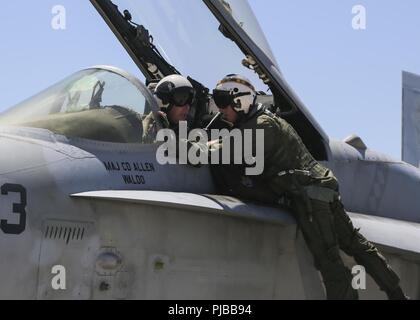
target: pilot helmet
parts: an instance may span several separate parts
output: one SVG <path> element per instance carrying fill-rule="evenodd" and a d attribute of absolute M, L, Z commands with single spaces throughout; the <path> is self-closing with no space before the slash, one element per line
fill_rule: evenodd
<path fill-rule="evenodd" d="M 180 75 L 171 75 L 162 79 L 156 86 L 154 93 L 155 95 L 161 103 L 158 104 L 161 106 L 162 111 L 169 111 L 169 109 L 175 106 L 178 107 L 183 107 L 186 105 L 190 105 L 193 103 L 195 96 L 195 90 L 190 81 L 186 78 Z"/>
<path fill-rule="evenodd" d="M 165 107 L 162 103 L 161 99 L 158 99 L 155 94 L 157 85 L 159 81 L 152 81 L 150 82 L 146 82 L 147 87 L 152 94 L 156 99 L 155 99 L 159 108 L 159 110 L 163 110 L 162 109 L 167 107 L 167 106 Z"/>
<path fill-rule="evenodd" d="M 213 97 L 216 104 L 220 109 L 224 109 L 230 106 L 237 112 L 247 115 L 254 104 L 257 96 L 254 86 L 251 84 L 250 80 L 243 76 L 235 74 L 231 74 L 222 79 L 218 84 L 216 88 L 213 92 Z"/>

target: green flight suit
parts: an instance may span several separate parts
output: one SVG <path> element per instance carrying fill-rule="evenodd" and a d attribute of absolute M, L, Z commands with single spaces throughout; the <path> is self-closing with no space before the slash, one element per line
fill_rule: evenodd
<path fill-rule="evenodd" d="M 354 227 L 344 208 L 340 198 L 338 184 L 332 172 L 318 163 L 312 156 L 296 132 L 290 124 L 259 107 L 252 111 L 248 117 L 240 120 L 236 126 L 239 130 L 252 129 L 264 129 L 264 154 L 265 166 L 264 173 L 257 177 L 245 177 L 244 167 L 229 165 L 219 165 L 211 166 L 217 186 L 230 195 L 256 200 L 261 200 L 262 193 L 265 202 L 275 202 L 285 198 L 292 211 L 303 234 L 307 244 L 314 257 L 316 267 L 322 275 L 326 290 L 328 299 L 358 299 L 358 292 L 352 288 L 352 275 L 350 271 L 344 264 L 339 253 L 340 248 L 349 255 L 354 257 L 357 263 L 365 267 L 366 271 L 370 274 L 380 287 L 390 298 L 401 299 L 406 298 L 399 286 L 399 278 L 391 269 L 375 246 L 363 237 Z"/>

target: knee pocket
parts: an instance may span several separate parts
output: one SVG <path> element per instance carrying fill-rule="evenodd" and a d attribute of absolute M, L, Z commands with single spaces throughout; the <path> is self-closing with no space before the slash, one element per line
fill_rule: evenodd
<path fill-rule="evenodd" d="M 342 245 L 342 248 L 344 252 L 351 255 L 364 253 L 362 254 L 371 253 L 378 254 L 378 252 L 377 248 L 360 234 L 359 231 L 361 229 L 355 229 L 353 234 L 349 242 Z"/>

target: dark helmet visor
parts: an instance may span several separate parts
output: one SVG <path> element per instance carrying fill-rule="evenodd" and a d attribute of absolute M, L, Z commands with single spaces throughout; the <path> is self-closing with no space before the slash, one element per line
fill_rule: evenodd
<path fill-rule="evenodd" d="M 232 91 L 220 90 L 216 89 L 214 90 L 213 91 L 213 98 L 217 107 L 220 109 L 225 109 L 230 106 L 234 106 L 234 99 L 240 97 L 244 96 L 251 95 L 251 92 L 247 92 L 234 94 Z"/>
<path fill-rule="evenodd" d="M 181 107 L 192 104 L 195 96 L 195 90 L 192 88 L 186 87 L 182 87 L 180 88 L 176 88 L 171 91 L 169 99 L 170 104 L 174 106 Z"/>
<path fill-rule="evenodd" d="M 213 89 L 213 98 L 216 105 L 219 109 L 224 109 L 230 106 L 233 102 L 233 96 L 231 92 L 229 91 L 215 89 L 214 91 Z"/>

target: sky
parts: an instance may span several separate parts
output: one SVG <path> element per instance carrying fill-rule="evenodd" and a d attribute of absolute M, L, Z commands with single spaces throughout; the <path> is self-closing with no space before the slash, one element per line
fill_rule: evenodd
<path fill-rule="evenodd" d="M 391 0 L 317 0 L 249 0 L 264 31 L 285 78 L 328 135 L 334 139 L 343 139 L 352 134 L 358 134 L 369 148 L 386 153 L 397 159 L 401 159 L 401 130 L 402 70 L 420 74 L 420 21 L 418 17 L 420 10 L 420 2 L 416 0 L 395 1 Z M 88 0 L 15 0 L 2 3 L 0 14 L 0 71 L 0 111 L 8 108 L 46 88 L 76 71 L 93 65 L 106 64 L 118 66 L 138 76 L 140 72 Z M 51 25 L 54 15 L 51 8 L 61 4 L 66 10 L 66 30 L 54 30 Z M 366 12 L 366 29 L 354 30 L 352 23 L 355 15 L 352 10 L 355 5 L 362 5 Z"/>

